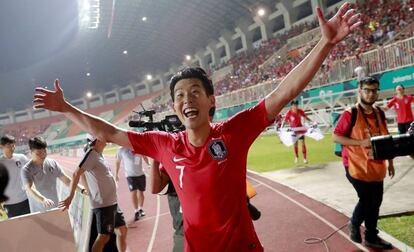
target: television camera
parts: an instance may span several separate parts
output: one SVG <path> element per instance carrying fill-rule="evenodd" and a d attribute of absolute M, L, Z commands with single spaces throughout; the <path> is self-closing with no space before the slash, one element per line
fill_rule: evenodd
<path fill-rule="evenodd" d="M 153 110 L 146 110 L 143 108 L 144 110 L 139 112 L 133 111 L 139 115 L 139 120 L 133 120 L 129 121 L 129 125 L 130 127 L 139 128 L 143 129 L 144 133 L 146 131 L 151 131 L 156 130 L 168 132 L 178 132 L 185 129 L 184 128 L 184 127 L 178 117 L 179 116 L 173 115 L 168 115 L 162 120 L 154 123 L 153 116 L 157 113 Z M 147 118 L 147 120 L 142 120 L 142 116 Z"/>
<path fill-rule="evenodd" d="M 392 159 L 397 156 L 401 156 L 412 155 L 414 154 L 414 122 L 410 124 L 410 128 L 408 129 L 407 133 L 393 136 L 392 135 L 378 136 L 371 138 L 371 143 L 373 152 L 373 156 L 375 160 L 383 160 Z"/>

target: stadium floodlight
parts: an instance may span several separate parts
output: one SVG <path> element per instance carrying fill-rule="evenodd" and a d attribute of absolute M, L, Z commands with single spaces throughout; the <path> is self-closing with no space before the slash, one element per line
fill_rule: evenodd
<path fill-rule="evenodd" d="M 88 91 L 86 94 L 87 99 L 88 98 L 91 98 L 92 96 L 92 92 Z"/>
<path fill-rule="evenodd" d="M 185 57 L 187 61 L 190 61 L 191 59 L 191 55 L 186 55 Z"/>
<path fill-rule="evenodd" d="M 125 50 L 123 52 L 124 55 L 128 54 L 128 52 L 129 51 Z"/>
<path fill-rule="evenodd" d="M 264 16 L 265 14 L 265 10 L 262 8 L 260 8 L 257 12 L 258 15 L 260 16 Z"/>
<path fill-rule="evenodd" d="M 147 75 L 146 76 L 147 81 L 148 80 L 152 80 L 152 76 L 153 75 L 149 74 Z"/>
<path fill-rule="evenodd" d="M 143 22 L 147 21 L 147 17 L 145 15 L 143 18 L 142 16 L 142 21 L 145 21 Z"/>
<path fill-rule="evenodd" d="M 82 28 L 92 29 L 96 29 L 99 27 L 100 19 L 100 0 L 78 0 L 78 14 L 79 26 Z"/>
<path fill-rule="evenodd" d="M 87 72 L 86 75 L 87 76 L 89 77 L 91 75 L 90 72 Z"/>

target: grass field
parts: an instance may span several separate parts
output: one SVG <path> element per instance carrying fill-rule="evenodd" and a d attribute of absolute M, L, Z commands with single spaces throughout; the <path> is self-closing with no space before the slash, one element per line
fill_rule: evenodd
<path fill-rule="evenodd" d="M 378 225 L 381 230 L 383 230 L 394 237 L 410 246 L 410 247 L 414 248 L 414 213 L 409 215 L 405 215 L 394 217 L 388 217 L 380 219 Z"/>
<path fill-rule="evenodd" d="M 257 139 L 250 149 L 248 157 L 248 169 L 260 172 L 264 172 L 290 168 L 294 167 L 294 154 L 293 147 L 287 147 L 280 143 L 279 139 L 273 134 L 272 135 L 262 136 Z M 305 139 L 307 148 L 307 158 L 310 164 L 319 164 L 334 161 L 339 161 L 340 158 L 334 155 L 334 146 L 330 134 L 326 134 L 324 139 L 318 141 L 308 138 Z M 300 163 L 303 162 L 301 150 L 301 146 L 299 146 Z"/>

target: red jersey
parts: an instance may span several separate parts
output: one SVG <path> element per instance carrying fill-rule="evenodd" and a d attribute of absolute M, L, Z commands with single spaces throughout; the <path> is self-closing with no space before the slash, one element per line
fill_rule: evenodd
<path fill-rule="evenodd" d="M 303 126 L 301 120 L 302 117 L 306 118 L 304 111 L 298 108 L 297 111 L 298 112 L 295 112 L 291 109 L 287 112 L 285 116 L 285 120 L 288 121 L 291 128 L 301 127 Z M 304 131 L 297 131 L 297 133 L 305 133 L 306 131 L 306 130 Z"/>
<path fill-rule="evenodd" d="M 402 99 L 396 97 L 396 96 L 391 99 L 388 103 L 387 106 L 389 108 L 394 107 L 395 110 L 397 114 L 397 123 L 409 123 L 413 121 L 413 116 L 411 107 L 411 103 L 414 103 L 414 96 L 404 95 Z"/>
<path fill-rule="evenodd" d="M 341 136 L 349 137 L 352 114 L 350 111 L 345 110 L 341 115 L 334 130 L 334 134 Z M 342 148 L 342 160 L 344 167 L 348 167 L 349 164 L 348 159 L 348 154 L 346 150 L 346 148 Z"/>
<path fill-rule="evenodd" d="M 189 142 L 187 133 L 183 131 L 178 133 L 152 132 L 139 133 L 135 132 L 128 132 L 129 140 L 135 152 L 151 157 L 162 163 L 175 187 L 182 206 L 185 240 L 185 251 L 207 252 L 238 251 L 264 251 L 255 232 L 253 224 L 246 205 L 246 168 L 247 154 L 250 146 L 261 132 L 272 123 L 267 120 L 264 99 L 259 104 L 238 114 L 226 121 L 212 125 L 210 134 L 204 145 L 200 147 L 195 147 Z"/>

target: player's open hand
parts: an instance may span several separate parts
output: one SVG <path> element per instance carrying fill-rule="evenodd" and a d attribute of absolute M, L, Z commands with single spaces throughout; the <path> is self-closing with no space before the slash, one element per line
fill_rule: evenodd
<path fill-rule="evenodd" d="M 65 112 L 65 107 L 66 109 L 67 104 L 64 98 L 63 90 L 60 86 L 60 82 L 59 80 L 55 80 L 54 84 L 55 90 L 47 90 L 49 89 L 39 87 L 35 88 L 35 92 L 33 101 L 34 105 L 33 108 L 37 109 L 40 108 L 46 109 L 52 111 L 61 112 Z"/>
<path fill-rule="evenodd" d="M 323 15 L 322 11 L 318 6 L 316 10 L 319 23 L 321 28 L 322 38 L 328 43 L 334 45 L 339 42 L 343 39 L 350 33 L 356 29 L 362 23 L 360 20 L 361 14 L 354 9 L 347 9 L 351 5 L 347 2 L 342 5 L 338 11 L 332 18 L 327 21 Z"/>
<path fill-rule="evenodd" d="M 42 203 L 43 207 L 48 208 L 53 207 L 55 203 L 51 200 L 47 198 L 44 198 L 41 203 Z"/>
<path fill-rule="evenodd" d="M 63 211 L 67 209 L 69 209 L 72 199 L 72 197 L 68 197 L 64 200 L 59 202 L 58 207 L 63 209 L 61 210 Z"/>

